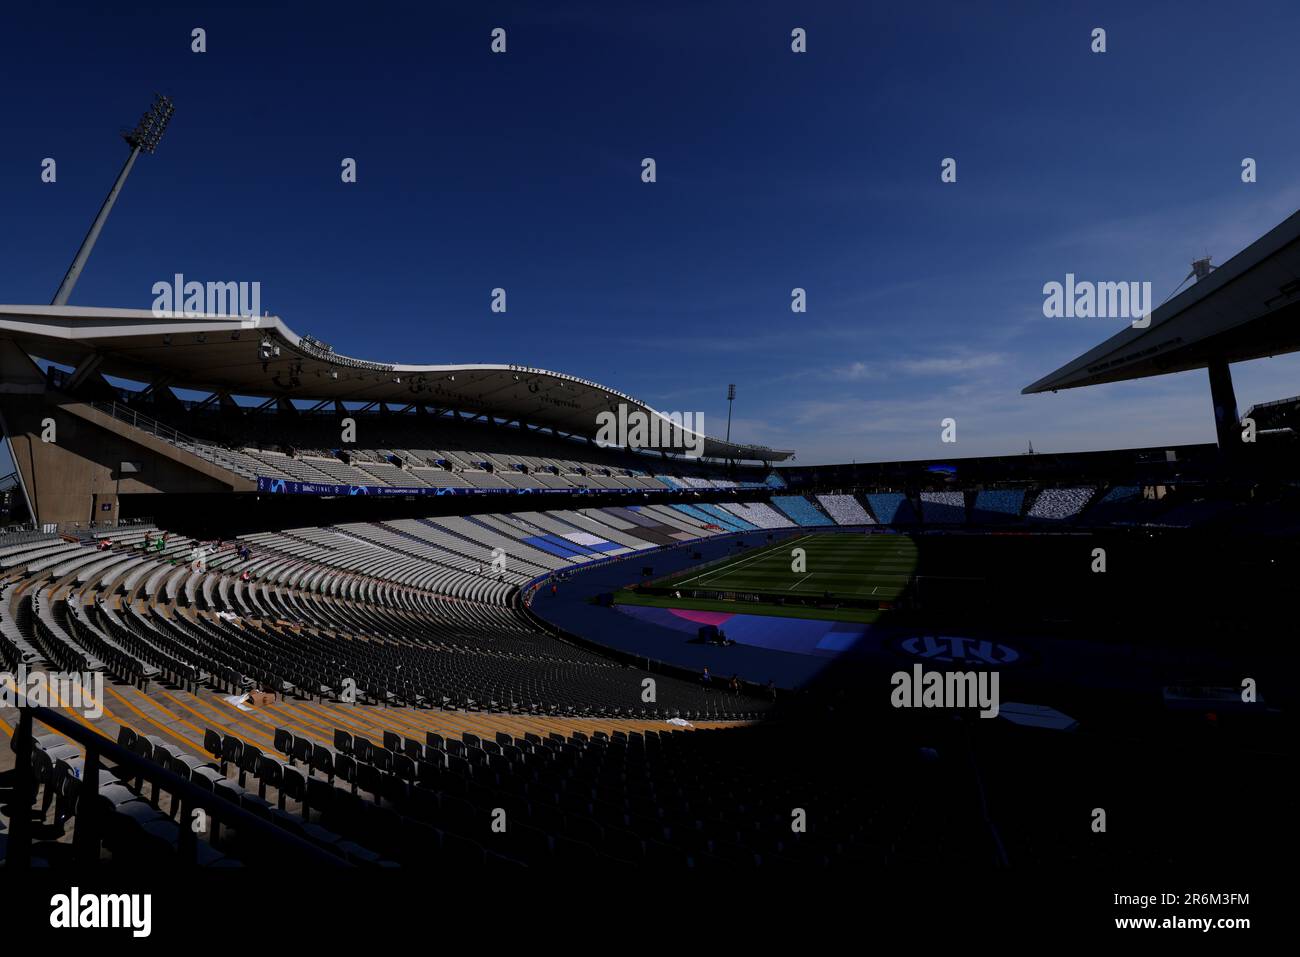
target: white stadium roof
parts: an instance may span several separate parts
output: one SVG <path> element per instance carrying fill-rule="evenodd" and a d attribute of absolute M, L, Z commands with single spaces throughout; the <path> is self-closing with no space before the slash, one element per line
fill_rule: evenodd
<path fill-rule="evenodd" d="M 1022 389 L 1023 393 L 1039 393 L 1202 368 L 1214 361 L 1235 362 L 1300 351 L 1300 212 L 1296 213 L 1174 298 L 1154 310 L 1148 328 L 1128 326 L 1088 352 Z"/>
<path fill-rule="evenodd" d="M 93 374 L 209 392 L 324 401 L 425 405 L 545 427 L 565 434 L 594 438 L 598 430 L 597 414 L 623 405 L 659 419 L 665 429 L 669 416 L 616 389 L 566 374 L 517 365 L 493 364 L 410 364 L 377 362 L 344 356 L 310 336 L 299 336 L 277 316 L 252 316 L 156 314 L 149 310 L 32 305 L 0 305 L 0 337 L 13 339 L 28 354 L 75 368 L 74 381 Z M 704 437 L 704 457 L 773 462 L 788 459 L 794 452 Z M 268 336 L 279 352 L 264 362 L 260 349 Z"/>

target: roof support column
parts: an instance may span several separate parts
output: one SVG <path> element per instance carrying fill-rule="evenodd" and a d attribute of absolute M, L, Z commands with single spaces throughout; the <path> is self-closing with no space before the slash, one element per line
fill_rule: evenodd
<path fill-rule="evenodd" d="M 1234 457 L 1240 449 L 1241 440 L 1239 415 L 1229 365 L 1225 359 L 1217 358 L 1210 361 L 1208 369 L 1217 440 L 1220 452 L 1226 456 Z"/>

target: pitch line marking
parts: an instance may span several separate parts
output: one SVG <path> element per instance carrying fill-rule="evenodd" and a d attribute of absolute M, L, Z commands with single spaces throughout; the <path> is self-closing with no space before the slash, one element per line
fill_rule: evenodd
<path fill-rule="evenodd" d="M 679 587 L 697 579 L 731 569 L 745 563 L 771 554 L 786 544 L 792 545 L 797 542 L 813 537 L 810 533 L 790 542 L 772 546 L 772 548 L 761 550 L 757 553 L 738 560 L 721 568 L 710 570 L 677 583 L 675 587 Z"/>

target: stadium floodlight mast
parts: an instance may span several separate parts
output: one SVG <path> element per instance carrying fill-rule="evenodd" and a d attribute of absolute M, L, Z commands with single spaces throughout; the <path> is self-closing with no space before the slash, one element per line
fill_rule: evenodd
<path fill-rule="evenodd" d="M 729 384 L 727 397 L 729 404 L 728 418 L 726 436 L 726 440 L 729 444 L 730 438 L 731 416 L 733 403 L 735 398 L 735 384 Z"/>
<path fill-rule="evenodd" d="M 52 301 L 52 305 L 66 305 L 76 283 L 138 155 L 142 152 L 154 153 L 174 111 L 174 106 L 170 98 L 156 93 L 154 102 L 133 130 L 122 134 L 125 141 L 132 148 L 130 154 L 100 209 Z"/>

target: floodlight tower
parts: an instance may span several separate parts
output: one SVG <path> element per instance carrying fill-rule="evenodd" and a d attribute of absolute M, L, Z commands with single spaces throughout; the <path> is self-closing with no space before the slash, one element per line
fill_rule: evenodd
<path fill-rule="evenodd" d="M 729 384 L 727 397 L 729 404 L 728 421 L 727 425 L 726 440 L 729 444 L 730 438 L 730 432 L 732 408 L 735 396 L 735 384 Z"/>
<path fill-rule="evenodd" d="M 72 291 L 138 155 L 142 152 L 153 154 L 174 112 L 174 107 L 170 98 L 156 93 L 153 105 L 141 118 L 134 130 L 122 134 L 125 141 L 131 148 L 131 152 L 91 226 L 52 301 L 52 305 L 66 305 Z"/>

